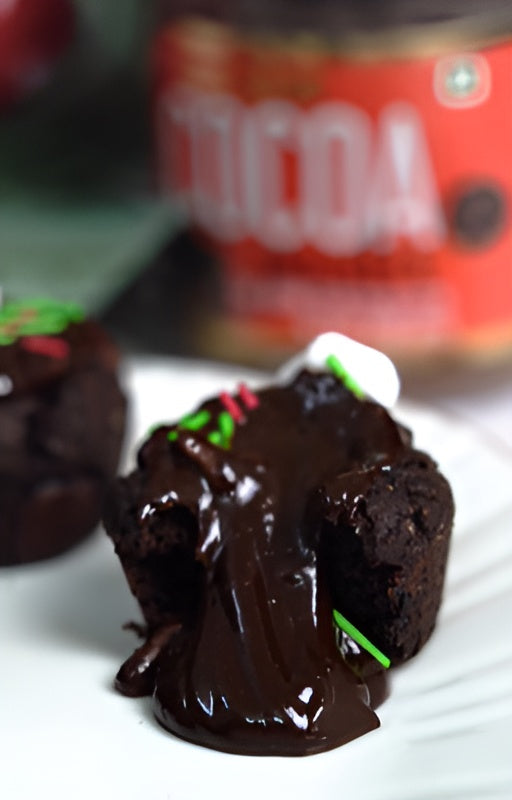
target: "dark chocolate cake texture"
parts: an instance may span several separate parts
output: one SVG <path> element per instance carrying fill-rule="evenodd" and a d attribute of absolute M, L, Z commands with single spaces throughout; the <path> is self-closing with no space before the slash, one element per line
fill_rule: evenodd
<path fill-rule="evenodd" d="M 166 729 L 192 742 L 230 752 L 250 754 L 301 755 L 334 748 L 379 726 L 374 708 L 385 697 L 384 666 L 400 664 L 418 652 L 432 632 L 441 598 L 453 513 L 452 491 L 428 454 L 413 449 L 410 433 L 393 420 L 385 408 L 367 397 L 333 353 L 324 371 L 301 370 L 288 385 L 275 385 L 254 393 L 243 384 L 235 395 L 223 392 L 174 425 L 159 425 L 139 450 L 136 470 L 118 482 L 107 506 L 105 524 L 145 620 L 145 641 L 119 670 L 116 687 L 127 695 L 153 694 L 155 716 Z"/>
<path fill-rule="evenodd" d="M 126 404 L 116 376 L 118 357 L 117 350 L 104 331 L 76 305 L 47 299 L 35 299 L 9 303 L 0 308 L 0 566 L 35 561 L 59 554 L 87 535 L 99 521 L 107 484 L 112 480 L 116 470 L 123 437 Z"/>

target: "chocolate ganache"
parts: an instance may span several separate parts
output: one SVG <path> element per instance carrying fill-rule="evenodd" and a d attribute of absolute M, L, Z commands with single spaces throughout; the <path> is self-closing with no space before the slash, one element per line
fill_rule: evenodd
<path fill-rule="evenodd" d="M 301 755 L 331 749 L 376 728 L 380 724 L 372 708 L 384 693 L 375 676 L 383 670 L 343 634 L 341 643 L 333 625 L 333 595 L 329 548 L 322 545 L 338 518 L 355 519 L 367 492 L 380 481 L 389 489 L 389 474 L 411 451 L 409 433 L 395 423 L 383 407 L 369 399 L 358 399 L 334 374 L 303 371 L 287 386 L 275 386 L 259 391 L 247 408 L 242 392 L 233 399 L 241 414 L 235 425 L 225 427 L 225 409 L 218 397 L 208 401 L 182 424 L 158 427 L 138 452 L 138 469 L 118 482 L 106 510 L 105 524 L 147 623 L 146 641 L 120 669 L 115 685 L 127 695 L 154 694 L 154 714 L 163 726 L 184 739 L 220 750 L 244 754 Z M 337 587 L 337 600 L 350 590 L 350 577 Z M 384 596 L 392 602 L 392 589 L 385 585 Z"/>

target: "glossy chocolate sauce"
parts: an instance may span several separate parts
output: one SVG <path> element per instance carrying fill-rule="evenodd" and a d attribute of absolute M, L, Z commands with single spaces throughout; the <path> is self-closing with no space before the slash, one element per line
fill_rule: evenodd
<path fill-rule="evenodd" d="M 115 503 L 129 509 L 138 531 L 141 557 L 154 530 L 160 529 L 162 554 L 166 535 L 172 536 L 173 520 L 187 520 L 187 532 L 194 539 L 195 557 L 201 568 L 201 578 L 190 586 L 189 611 L 175 612 L 171 602 L 162 634 L 154 616 L 148 640 L 122 668 L 116 686 L 129 695 L 153 691 L 156 717 L 165 728 L 188 740 L 224 751 L 251 754 L 303 755 L 334 748 L 379 726 L 371 704 L 384 696 L 382 680 L 375 676 L 372 703 L 367 685 L 357 673 L 357 652 L 341 655 L 332 621 L 332 603 L 318 557 L 319 505 L 357 504 L 372 472 L 387 468 L 404 449 L 401 431 L 381 406 L 356 399 L 332 374 L 301 373 L 289 387 L 273 387 L 258 393 L 259 406 L 244 412 L 245 419 L 236 426 L 229 449 L 214 446 L 207 439 L 223 406 L 215 399 L 201 406 L 211 412 L 211 420 L 199 431 L 179 430 L 176 441 L 166 439 L 171 427 L 160 427 L 139 451 L 139 470 L 120 483 Z M 326 485 L 333 486 L 337 497 L 326 498 Z M 109 513 L 107 530 L 115 518 Z"/>

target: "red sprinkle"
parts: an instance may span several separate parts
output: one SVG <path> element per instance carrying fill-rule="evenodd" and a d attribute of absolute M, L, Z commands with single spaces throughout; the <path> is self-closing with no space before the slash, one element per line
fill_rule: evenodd
<path fill-rule="evenodd" d="M 233 418 L 236 423 L 240 423 L 244 421 L 244 416 L 241 408 L 231 396 L 226 392 L 222 392 L 219 396 L 220 401 L 224 407 Z"/>
<path fill-rule="evenodd" d="M 257 396 L 251 392 L 245 383 L 240 383 L 238 388 L 238 392 L 241 399 L 247 409 L 251 410 L 259 406 L 259 400 Z"/>
<path fill-rule="evenodd" d="M 47 356 L 51 358 L 60 359 L 64 359 L 69 355 L 70 347 L 66 341 L 60 338 L 45 336 L 29 336 L 21 338 L 21 346 L 29 352 Z"/>

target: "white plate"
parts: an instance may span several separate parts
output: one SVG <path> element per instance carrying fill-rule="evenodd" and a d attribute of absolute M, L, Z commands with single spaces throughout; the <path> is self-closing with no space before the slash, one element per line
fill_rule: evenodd
<path fill-rule="evenodd" d="M 121 629 L 124 622 L 139 616 L 107 537 L 100 531 L 73 552 L 47 563 L 0 570 L 0 791 L 7 800 L 38 798 L 104 800 L 181 800 L 280 797 L 338 800 L 346 796 L 360 800 L 490 800 L 512 798 L 511 732 L 512 728 L 512 536 L 510 529 L 512 468 L 508 455 L 495 450 L 468 425 L 422 408 L 403 405 L 395 414 L 415 429 L 417 444 L 432 452 L 453 484 L 457 505 L 457 522 L 449 565 L 446 595 L 436 632 L 419 656 L 392 676 L 392 695 L 380 710 L 381 728 L 335 751 L 305 758 L 254 758 L 228 755 L 190 745 L 163 731 L 152 718 L 149 699 L 131 700 L 118 695 L 110 688 L 115 671 L 136 644 L 132 634 Z M 126 377 L 136 399 L 127 459 L 151 423 L 171 419 L 195 406 L 200 398 L 234 386 L 241 373 L 236 369 L 172 360 L 133 364 Z M 259 376 L 242 375 L 254 385 Z"/>

